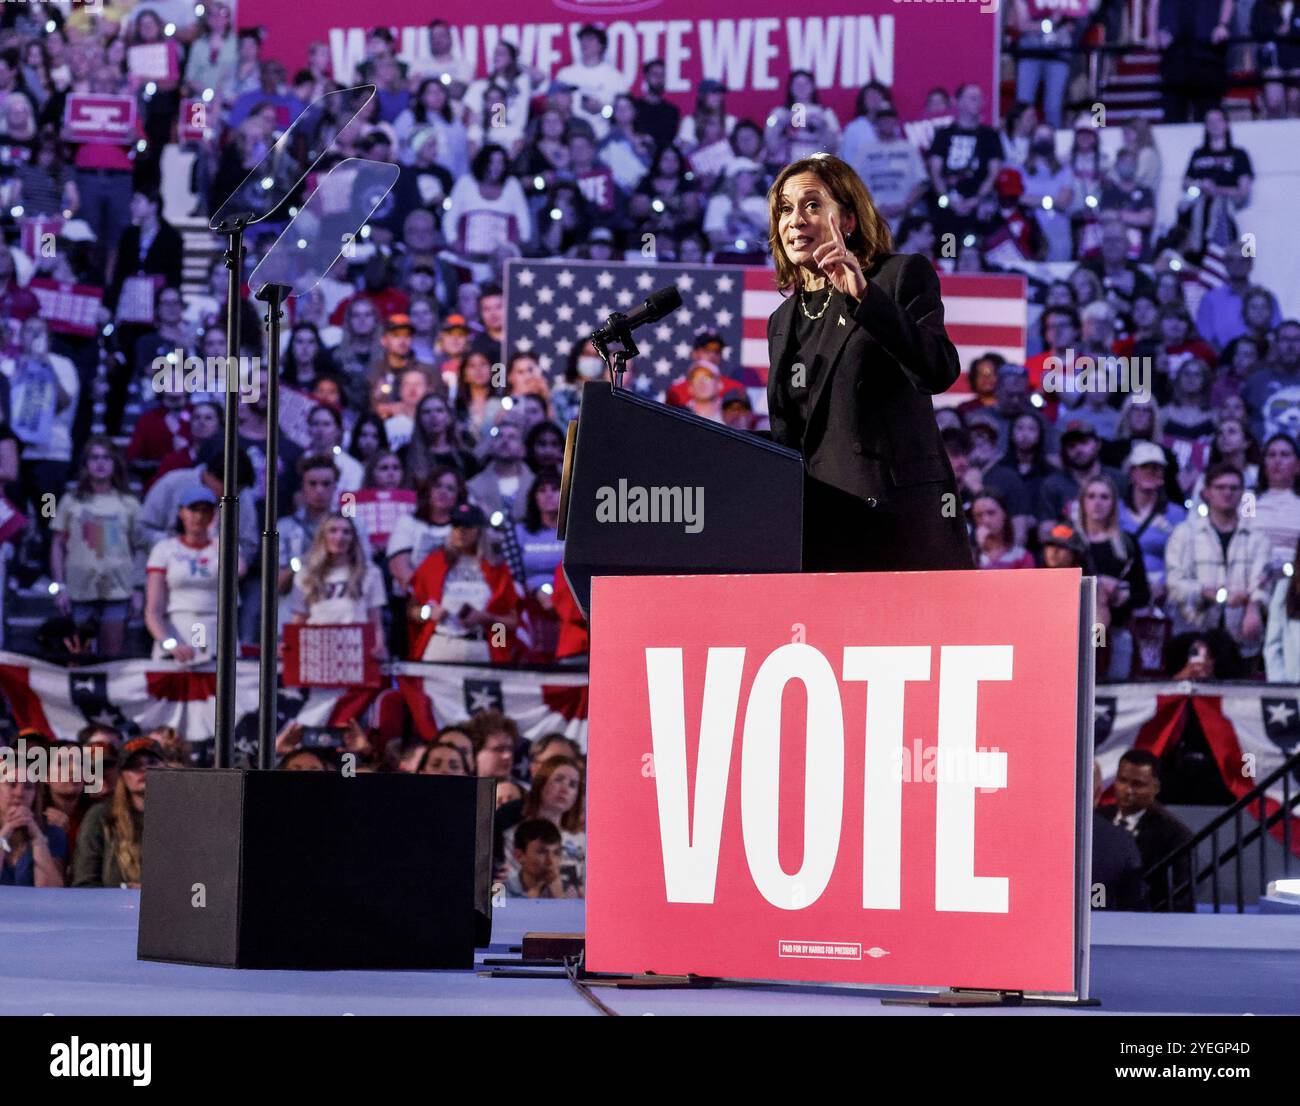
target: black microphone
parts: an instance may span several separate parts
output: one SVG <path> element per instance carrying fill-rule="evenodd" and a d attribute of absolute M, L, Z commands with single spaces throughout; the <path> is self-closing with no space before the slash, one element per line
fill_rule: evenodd
<path fill-rule="evenodd" d="M 658 321 L 682 305 L 681 293 L 675 285 L 669 285 L 652 293 L 640 307 L 625 315 L 615 314 L 610 316 L 609 320 L 592 335 L 592 339 L 611 339 L 620 330 L 629 333 L 638 328 Z"/>

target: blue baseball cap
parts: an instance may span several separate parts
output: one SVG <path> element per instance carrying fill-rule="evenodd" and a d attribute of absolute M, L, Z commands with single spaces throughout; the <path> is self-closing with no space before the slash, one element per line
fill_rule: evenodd
<path fill-rule="evenodd" d="M 183 491 L 179 503 L 179 507 L 191 507 L 201 504 L 216 505 L 218 501 L 212 491 L 202 484 L 197 484 Z"/>

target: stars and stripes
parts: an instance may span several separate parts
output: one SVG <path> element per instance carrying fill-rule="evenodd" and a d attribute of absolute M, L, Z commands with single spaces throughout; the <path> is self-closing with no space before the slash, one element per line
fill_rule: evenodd
<path fill-rule="evenodd" d="M 760 266 L 699 265 L 585 261 L 562 259 L 530 260 L 508 260 L 505 272 L 506 311 L 505 350 L 532 352 L 551 379 L 561 380 L 575 345 L 582 342 L 614 312 L 631 312 L 656 290 L 674 284 L 682 295 L 682 306 L 663 319 L 635 332 L 640 354 L 631 364 L 630 387 L 661 400 L 666 389 L 687 371 L 695 336 L 703 330 L 718 333 L 726 344 L 723 372 L 747 384 L 756 403 L 765 397 L 767 373 L 766 321 L 781 301 L 773 283 L 773 269 Z"/>
<path fill-rule="evenodd" d="M 998 353 L 1010 363 L 1024 365 L 1026 353 L 1027 308 L 1027 279 L 1022 275 L 941 274 L 940 281 L 947 333 L 956 348 L 963 374 L 948 391 L 934 398 L 936 406 L 945 406 L 963 402 L 970 398 L 970 387 L 965 372 L 976 357 L 988 352 Z"/>
<path fill-rule="evenodd" d="M 659 322 L 636 332 L 640 356 L 633 361 L 632 388 L 661 399 L 666 388 L 687 371 L 694 336 L 705 329 L 719 333 L 727 344 L 723 372 L 744 382 L 758 411 L 765 411 L 768 369 L 767 320 L 784 298 L 774 284 L 774 270 L 765 266 L 679 265 L 549 259 L 507 261 L 505 349 L 531 351 L 551 378 L 562 379 L 571 351 L 615 311 L 629 312 L 657 289 L 674 283 L 682 294 L 683 306 Z M 944 274 L 940 276 L 948 334 L 956 347 L 963 370 L 978 355 L 993 350 L 1013 363 L 1024 363 L 1027 325 L 1026 278 L 1018 275 Z M 965 376 L 936 403 L 960 402 L 970 396 Z"/>

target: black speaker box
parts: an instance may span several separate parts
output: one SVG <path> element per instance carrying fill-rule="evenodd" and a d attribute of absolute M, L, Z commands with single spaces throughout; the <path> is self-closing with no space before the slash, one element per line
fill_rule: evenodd
<path fill-rule="evenodd" d="M 494 780 L 423 775 L 206 769 L 186 770 L 153 769 L 148 772 L 138 950 L 139 959 L 246 968 L 283 969 L 472 969 L 475 947 L 490 940 Z"/>

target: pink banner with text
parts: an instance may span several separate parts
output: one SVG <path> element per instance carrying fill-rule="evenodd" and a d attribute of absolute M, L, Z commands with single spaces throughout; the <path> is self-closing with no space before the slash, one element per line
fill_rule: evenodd
<path fill-rule="evenodd" d="M 858 89 L 872 79 L 890 87 L 903 120 L 920 117 L 927 91 L 974 82 L 983 88 L 988 106 L 994 104 L 1000 26 L 996 0 L 936 3 L 919 0 L 818 0 L 793 16 L 782 0 L 718 0 L 704 10 L 689 0 L 631 0 L 609 3 L 551 0 L 486 7 L 471 0 L 451 0 L 434 8 L 413 6 L 400 0 L 375 0 L 362 9 L 347 0 L 316 0 L 305 17 L 302 5 L 279 0 L 241 7 L 241 22 L 266 28 L 264 55 L 283 61 L 292 73 L 305 64 L 309 43 L 327 43 L 336 79 L 353 82 L 371 28 L 383 25 L 395 30 L 398 56 L 418 72 L 426 67 L 430 49 L 427 23 L 436 16 L 451 24 L 454 48 L 478 77 L 486 75 L 495 45 L 503 39 L 520 47 L 520 61 L 553 77 L 579 57 L 576 35 L 588 21 L 604 27 L 610 39 L 606 59 L 620 70 L 636 95 L 641 92 L 640 67 L 654 57 L 665 61 L 667 94 L 686 112 L 693 106 L 697 84 L 706 77 L 722 81 L 729 90 L 727 112 L 761 124 L 771 110 L 784 104 L 786 81 L 791 70 L 811 70 L 822 103 L 834 109 L 842 125 L 851 119 Z"/>

